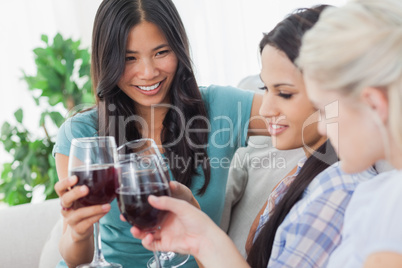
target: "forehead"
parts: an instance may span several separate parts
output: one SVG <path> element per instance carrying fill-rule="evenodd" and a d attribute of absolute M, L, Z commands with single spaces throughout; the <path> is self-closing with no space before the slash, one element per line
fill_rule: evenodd
<path fill-rule="evenodd" d="M 135 26 L 130 30 L 129 35 L 127 39 L 127 44 L 131 46 L 137 46 L 139 47 L 144 46 L 146 47 L 153 43 L 166 43 L 167 45 L 167 40 L 165 36 L 158 26 L 150 22 L 144 21 L 141 22 L 141 23 Z"/>
<path fill-rule="evenodd" d="M 303 79 L 302 75 L 300 71 L 289 59 L 285 53 L 270 45 L 266 45 L 263 50 L 261 56 L 261 63 L 262 67 L 261 72 L 261 78 L 263 79 L 264 83 L 273 84 L 280 82 L 290 82 L 294 83 L 294 80 L 301 80 Z"/>

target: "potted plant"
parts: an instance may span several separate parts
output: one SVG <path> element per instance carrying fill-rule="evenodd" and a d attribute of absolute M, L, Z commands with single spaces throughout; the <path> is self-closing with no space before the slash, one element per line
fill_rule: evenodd
<path fill-rule="evenodd" d="M 52 150 L 54 145 L 55 136 L 48 133 L 48 124 L 54 124 L 57 128 L 64 122 L 67 111 L 71 111 L 76 107 L 83 104 L 94 104 L 90 74 L 90 55 L 88 49 L 80 49 L 80 40 L 65 39 L 58 33 L 53 39 L 53 43 L 49 43 L 48 36 L 42 35 L 41 39 L 44 43 L 44 47 L 40 47 L 33 49 L 37 71 L 36 75 L 31 76 L 23 72 L 23 80 L 26 81 L 36 103 L 41 108 L 41 116 L 38 124 L 42 131 L 42 136 L 36 136 L 23 125 L 23 117 L 24 113 L 22 107 L 14 113 L 16 124 L 6 122 L 2 125 L 0 140 L 3 144 L 4 148 L 11 156 L 13 161 L 3 164 L 0 182 L 0 200 L 10 205 L 16 205 L 31 202 L 33 190 L 39 186 L 43 186 L 45 199 L 57 198 L 53 185 L 58 181 Z"/>

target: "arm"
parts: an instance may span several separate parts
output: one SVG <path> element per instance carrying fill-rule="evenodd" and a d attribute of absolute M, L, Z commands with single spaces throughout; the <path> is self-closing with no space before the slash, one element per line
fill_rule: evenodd
<path fill-rule="evenodd" d="M 69 267 L 75 267 L 80 264 L 91 262 L 94 250 L 93 239 L 93 224 L 106 214 L 110 209 L 110 204 L 103 206 L 102 205 L 82 208 L 75 210 L 60 210 L 63 217 L 63 233 L 59 243 L 59 248 L 61 255 Z M 77 177 L 68 177 L 67 166 L 68 168 L 68 156 L 60 154 L 56 154 L 56 166 L 59 179 L 55 186 L 55 189 L 60 198 L 61 203 L 65 207 L 71 207 L 75 200 L 88 194 L 88 189 L 86 186 L 76 187 L 71 189 L 77 182 Z"/>
<path fill-rule="evenodd" d="M 280 266 L 293 267 L 304 263 L 303 267 L 321 267 L 325 265 L 329 257 L 332 252 L 340 242 L 341 238 L 341 231 L 343 224 L 345 209 L 351 197 L 351 193 L 343 190 L 336 190 L 322 194 L 307 205 L 293 222 L 283 222 L 287 230 L 285 234 L 286 246 L 281 250 L 281 254 L 277 256 L 272 252 L 269 264 L 275 267 Z M 300 207 L 294 206 L 290 212 L 300 209 Z"/>
<path fill-rule="evenodd" d="M 249 126 L 248 131 L 248 136 L 260 135 L 261 136 L 268 136 L 270 135 L 268 131 L 268 125 L 266 121 L 263 117 L 259 115 L 259 110 L 262 103 L 262 100 L 263 96 L 259 94 L 255 93 L 254 96 L 251 109 Z"/>
<path fill-rule="evenodd" d="M 394 252 L 378 252 L 370 255 L 369 256 L 366 260 L 364 266 L 364 268 L 376 268 L 380 267 L 395 268 L 402 267 L 402 255 Z"/>
<path fill-rule="evenodd" d="M 156 248 L 162 251 L 174 251 L 180 253 L 193 255 L 204 267 L 249 267 L 228 236 L 203 212 L 184 201 L 168 197 L 158 197 L 150 196 L 149 203 L 156 208 L 170 212 L 158 231 L 154 234 L 150 234 L 145 232 L 141 232 L 138 228 L 132 227 L 131 231 L 134 236 L 141 239 L 143 244 L 147 249 L 152 250 Z"/>

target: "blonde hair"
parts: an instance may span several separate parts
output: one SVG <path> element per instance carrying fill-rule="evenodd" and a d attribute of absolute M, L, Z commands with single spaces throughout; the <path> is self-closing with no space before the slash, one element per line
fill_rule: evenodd
<path fill-rule="evenodd" d="M 352 0 L 343 6 L 336 8 L 329 8 L 324 11 L 316 25 L 303 36 L 302 46 L 299 56 L 296 62 L 307 76 L 319 83 L 322 90 L 338 90 L 353 97 L 359 95 L 362 89 L 369 87 L 386 88 L 389 104 L 389 126 L 392 135 L 400 147 L 402 147 L 402 122 L 399 118 L 402 113 L 402 0 Z"/>

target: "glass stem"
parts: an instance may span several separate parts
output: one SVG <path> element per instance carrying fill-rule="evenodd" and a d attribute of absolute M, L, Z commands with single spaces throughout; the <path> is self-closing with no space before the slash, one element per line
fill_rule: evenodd
<path fill-rule="evenodd" d="M 101 245 L 100 227 L 99 221 L 97 221 L 94 225 L 94 252 L 93 261 L 91 262 L 102 263 L 100 262 L 105 262 L 105 260 L 102 252 Z"/>
<path fill-rule="evenodd" d="M 158 254 L 158 252 L 157 251 L 153 251 L 153 253 L 154 255 L 156 268 L 162 268 L 161 265 L 160 260 Z"/>

